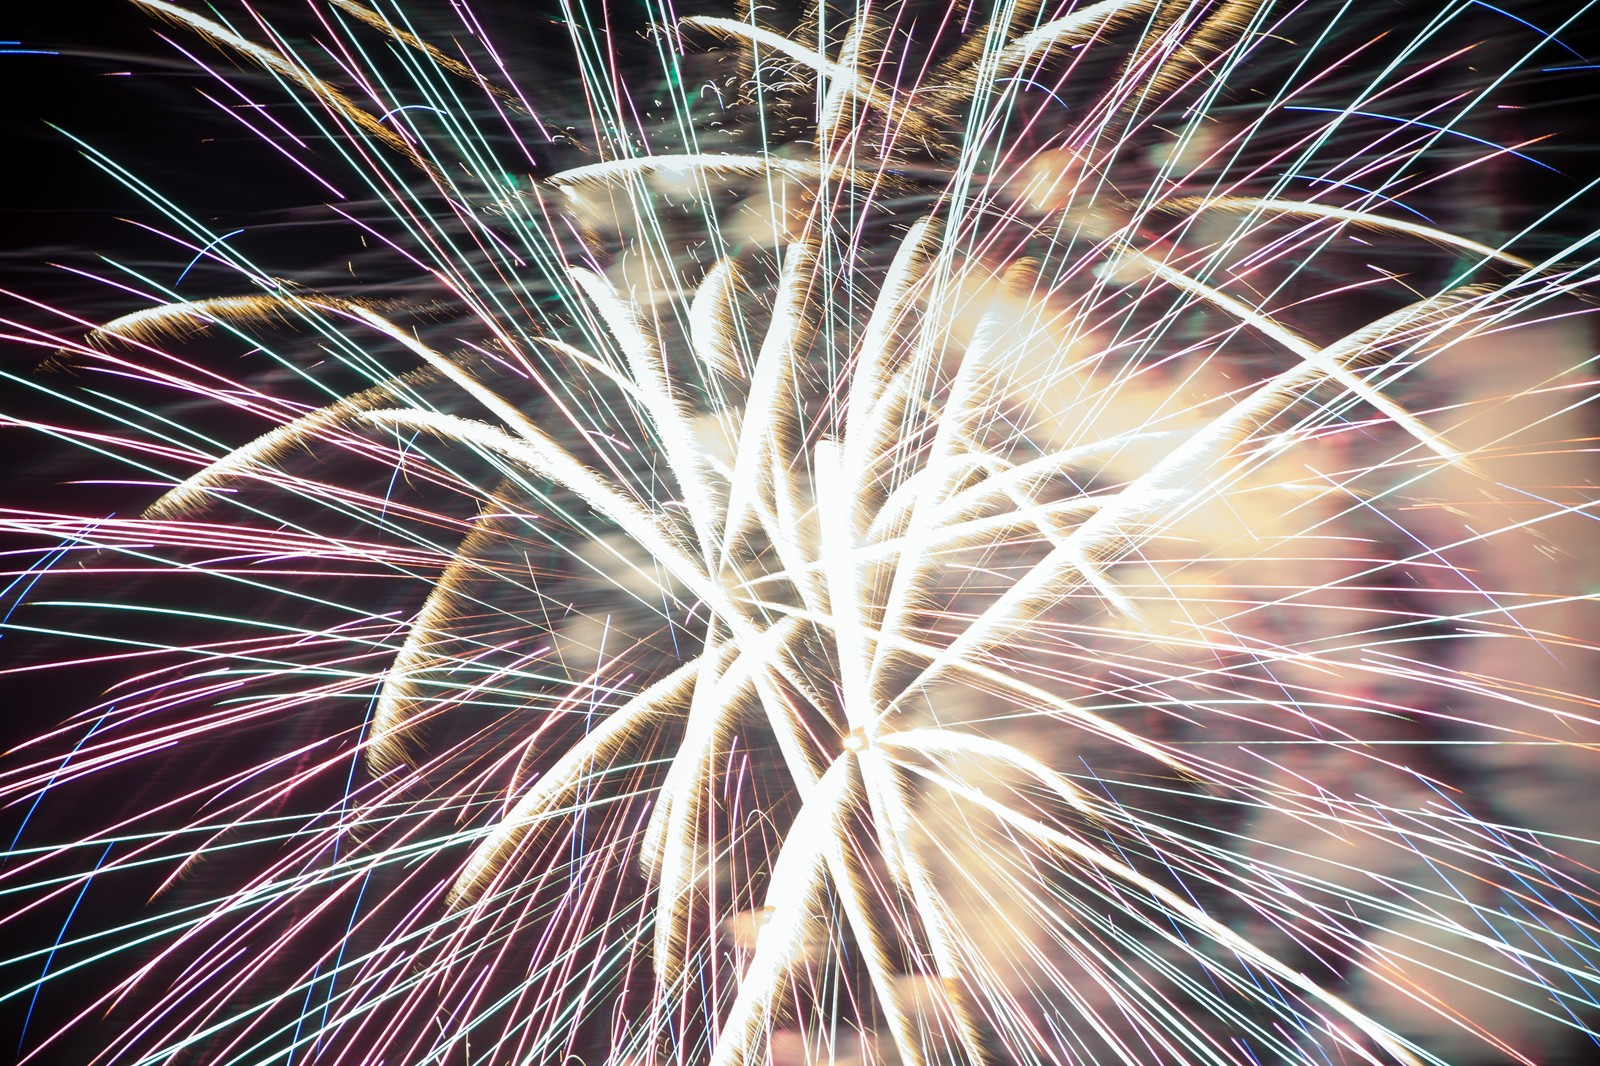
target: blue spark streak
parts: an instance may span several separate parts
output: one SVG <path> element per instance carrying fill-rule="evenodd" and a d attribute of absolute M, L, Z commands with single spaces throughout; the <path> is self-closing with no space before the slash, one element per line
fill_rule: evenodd
<path fill-rule="evenodd" d="M 174 283 L 174 287 L 180 284 L 189 271 L 213 248 L 234 236 L 238 235 L 245 230 L 238 229 L 225 235 L 215 238 L 203 247 L 185 267 Z"/>
<path fill-rule="evenodd" d="M 1289 174 L 1290 179 L 1329 184 L 1369 195 L 1395 207 L 1413 214 L 1431 224 L 1433 220 L 1429 216 L 1397 199 L 1374 190 L 1334 179 L 1300 174 Z"/>
<path fill-rule="evenodd" d="M 108 844 L 84 881 L 65 918 L 46 958 L 38 981 L 34 987 L 24 1019 L 17 1049 L 20 1053 L 25 1044 L 27 1032 L 40 993 L 56 953 L 64 940 L 69 926 L 91 883 L 95 874 L 101 869 L 115 842 Z"/>
<path fill-rule="evenodd" d="M 384 113 L 377 121 L 381 123 L 400 112 L 412 110 L 426 110 L 448 117 L 448 113 L 440 109 L 428 105 L 416 104 L 409 104 L 396 107 Z"/>
<path fill-rule="evenodd" d="M 1330 107 L 1299 105 L 1288 105 L 1283 110 L 1327 113 L 1340 115 L 1365 117 L 1415 126 L 1460 137 L 1512 155 L 1552 172 L 1559 173 L 1558 169 L 1526 154 L 1489 140 L 1455 129 L 1421 121 L 1387 114 Z"/>
<path fill-rule="evenodd" d="M 1049 96 L 1065 109 L 1070 110 L 1069 105 L 1058 95 L 1048 87 L 1032 79 L 1021 77 L 997 79 L 997 83 L 1020 83 L 1025 86 L 1035 88 Z"/>
<path fill-rule="evenodd" d="M 1548 32 L 1531 22 L 1494 5 L 1487 3 L 1483 0 L 1470 0 L 1470 2 L 1504 16 L 1529 28 L 1540 34 L 1546 40 L 1552 42 L 1580 59 L 1584 58 L 1582 54 Z"/>

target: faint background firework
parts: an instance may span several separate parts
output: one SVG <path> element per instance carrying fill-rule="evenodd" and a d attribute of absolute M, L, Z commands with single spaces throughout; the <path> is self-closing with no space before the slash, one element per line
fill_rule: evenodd
<path fill-rule="evenodd" d="M 166 1042 L 196 1038 L 188 1061 L 364 1060 L 374 1046 L 394 1061 L 697 1060 L 733 1001 L 730 974 L 748 963 L 772 856 L 795 809 L 772 744 L 736 731 L 713 794 L 750 855 L 696 863 L 698 919 L 685 919 L 692 971 L 710 975 L 700 986 L 670 985 L 666 1008 L 650 992 L 651 942 L 630 943 L 654 913 L 633 853 L 650 807 L 617 799 L 614 780 L 575 804 L 555 841 L 511 864 L 499 904 L 469 921 L 438 894 L 465 861 L 473 840 L 407 851 L 408 806 L 470 835 L 486 831 L 502 795 L 484 795 L 493 780 L 514 797 L 551 756 L 524 749 L 528 735 L 557 753 L 706 636 L 704 617 L 686 610 L 639 614 L 640 591 L 664 591 L 658 576 L 639 583 L 613 524 L 525 521 L 531 500 L 574 506 L 570 486 L 511 484 L 503 465 L 469 449 L 429 448 L 414 430 L 334 454 L 292 449 L 284 470 L 361 495 L 292 501 L 282 485 L 225 490 L 266 511 L 234 521 L 235 544 L 213 527 L 165 525 L 155 552 L 113 519 L 74 526 L 15 519 L 21 561 L 5 608 L 32 600 L 5 638 L 8 667 L 122 653 L 147 639 L 174 649 L 171 655 L 14 674 L 15 736 L 36 736 L 62 720 L 68 728 L 11 759 L 17 824 L 29 818 L 9 863 L 23 931 L 7 983 L 19 1018 L 38 1011 L 22 1044 L 31 1048 L 143 965 L 153 967 L 108 1010 L 94 1005 L 44 1061 L 84 1061 L 105 1048 L 135 1062 Z M 1009 669 L 1103 698 L 1102 707 L 1137 708 L 1133 727 L 1175 750 L 1200 750 L 1185 728 L 1212 721 L 1251 722 L 1257 708 L 1304 715 L 1332 731 L 1359 709 L 1358 738 L 1430 752 L 1398 761 L 1418 774 L 1396 773 L 1385 761 L 1271 755 L 1259 734 L 1224 735 L 1223 746 L 1272 765 L 1263 780 L 1299 775 L 1292 803 L 1275 809 L 1264 790 L 1226 794 L 1223 781 L 1167 780 L 1101 741 L 1061 742 L 1063 722 L 963 707 L 961 693 L 927 699 L 937 722 L 974 727 L 987 741 L 1025 746 L 1076 787 L 1102 789 L 1106 854 L 1160 880 L 1166 896 L 1075 882 L 1059 870 L 1039 873 L 1026 903 L 971 876 L 1002 858 L 1036 869 L 1047 857 L 1010 832 L 981 831 L 960 801 L 919 797 L 929 877 L 948 894 L 950 915 L 990 947 L 967 944 L 966 984 L 944 972 L 923 938 L 934 934 L 893 920 L 918 891 L 904 883 L 880 889 L 887 925 L 906 936 L 891 969 L 936 1058 L 979 1053 L 1004 1061 L 1272 1061 L 1340 1054 L 1337 1039 L 1281 1027 L 1316 1015 L 1248 954 L 1168 957 L 1186 938 L 1204 936 L 1180 904 L 1285 955 L 1291 964 L 1451 1063 L 1508 1060 L 1377 981 L 1386 950 L 1468 976 L 1433 985 L 1426 970 L 1387 960 L 1402 984 L 1543 1061 L 1582 1045 L 1576 1030 L 1593 1024 L 1591 880 L 1580 840 L 1594 835 L 1586 748 L 1521 744 L 1521 732 L 1553 735 L 1517 716 L 1567 696 L 1577 715 L 1595 692 L 1585 660 L 1591 622 L 1581 603 L 1541 643 L 1489 626 L 1469 632 L 1473 612 L 1453 613 L 1453 597 L 1586 596 L 1595 561 L 1578 532 L 1525 539 L 1505 530 L 1515 519 L 1502 497 L 1474 516 L 1454 483 L 1397 495 L 1395 514 L 1440 503 L 1460 524 L 1394 523 L 1415 550 L 1375 535 L 1370 521 L 1392 521 L 1382 506 L 1338 533 L 1378 544 L 1366 558 L 1379 575 L 1348 596 L 1348 569 L 1328 591 L 1328 552 L 1276 545 L 1253 561 L 1269 581 L 1304 582 L 1311 623 L 1281 605 L 1263 625 L 1239 619 L 1245 581 L 1210 574 L 1191 583 L 1152 550 L 1154 579 L 1119 569 L 1117 582 L 1146 589 L 1138 621 L 1086 623 L 1074 616 L 1041 619 L 1079 635 L 1033 643 L 1019 636 Z M 1007 264 L 1038 252 L 1041 221 L 1063 218 L 1090 241 L 1138 214 L 1141 197 L 1218 192 L 1219 174 L 1258 195 L 1286 171 L 1279 154 L 1308 162 L 1283 188 L 1302 199 L 1409 145 L 1403 164 L 1377 170 L 1394 185 L 1356 202 L 1404 221 L 1429 224 L 1537 261 L 1585 264 L 1594 198 L 1577 195 L 1593 174 L 1593 14 L 1541 44 L 1542 34 L 1575 14 L 1548 6 L 1396 5 L 1392 12 L 1309 5 L 1256 44 L 1212 103 L 1211 123 L 1187 125 L 1179 108 L 1128 130 L 1106 173 L 1074 173 L 1063 148 L 1132 39 L 1126 28 L 1090 46 L 1064 80 L 1064 66 L 1008 74 L 1014 124 L 991 136 L 974 172 L 1010 197 L 994 199 L 986 262 L 948 290 L 975 309 L 935 321 L 971 349 L 996 328 Z M 37 326 L 68 342 L 149 300 L 38 266 L 45 257 L 102 273 L 78 248 L 105 253 L 186 299 L 259 291 L 226 251 L 308 291 L 370 302 L 477 372 L 501 356 L 473 314 L 406 255 L 427 241 L 415 234 L 387 248 L 381 238 L 401 194 L 350 196 L 347 215 L 319 207 L 349 163 L 327 150 L 290 103 L 255 70 L 167 25 L 174 49 L 144 37 L 148 17 L 117 8 L 105 26 L 26 25 L 9 36 L 57 56 L 5 56 L 17 87 L 8 98 L 59 97 L 40 110 L 196 217 L 205 235 L 175 235 L 175 225 L 112 180 L 68 159 L 49 130 L 21 128 L 38 206 L 19 216 L 9 289 L 71 314 L 21 304 L 7 366 L 26 378 L 41 354 L 25 330 Z M 463 93 L 492 127 L 470 203 L 487 218 L 497 199 L 527 203 L 533 183 L 600 159 L 601 124 L 574 87 L 587 84 L 593 101 L 617 103 L 628 137 L 680 151 L 675 92 L 646 26 L 695 11 L 589 10 L 590 30 L 608 36 L 617 64 L 584 69 L 555 27 L 559 13 L 487 10 L 486 38 L 523 94 L 531 117 L 508 105 L 503 128 L 497 98 L 409 66 L 419 52 L 351 22 L 336 34 L 297 5 L 264 7 L 286 44 L 365 42 L 344 74 L 308 55 L 304 62 L 350 93 L 360 71 L 387 80 L 373 89 L 385 127 L 445 144 L 440 98 L 392 93 L 389 84 Z M 88 352 L 60 360 L 4 410 L 56 426 L 100 432 L 112 424 L 72 404 L 97 390 L 99 410 L 136 412 L 143 435 L 172 423 L 213 455 L 247 442 L 272 423 L 416 365 L 403 350 L 385 351 L 371 365 L 338 365 L 335 336 L 310 344 L 267 328 L 261 338 L 291 358 L 275 364 L 243 337 L 189 336 L 158 343 L 198 367 L 180 372 L 204 389 L 140 379 Z M 1588 379 L 1579 370 L 1593 349 L 1581 320 L 1534 325 L 1583 305 L 1529 300 L 1522 330 L 1447 349 L 1453 361 L 1395 387 L 1402 400 L 1451 425 L 1451 411 L 1477 411 L 1507 363 L 1528 362 L 1526 404 L 1506 415 L 1545 433 L 1482 444 L 1490 479 L 1543 496 L 1532 514 L 1586 504 L 1591 468 L 1549 457 L 1586 454 Z M 1140 377 L 1112 372 L 1107 396 L 1133 415 L 1087 413 L 1104 405 L 1041 387 L 1061 384 L 1060 367 L 1014 369 L 1010 391 L 1050 397 L 1032 406 L 1012 395 L 984 427 L 1024 425 L 1017 439 L 1047 452 L 1027 419 L 1059 407 L 1085 432 L 1121 432 L 1117 419 L 1151 417 L 1140 397 L 1169 388 L 1174 410 L 1216 401 L 1216 383 L 1195 385 L 1190 356 L 1225 337 L 1234 373 L 1259 378 L 1266 346 L 1238 338 L 1216 305 L 1110 295 L 1111 289 L 1139 291 L 1138 267 L 1075 275 L 1064 287 L 1104 288 L 1097 332 L 1123 338 L 1154 369 Z M 637 185 L 643 209 L 613 187 L 579 187 L 578 204 L 546 224 L 571 262 L 589 261 L 642 304 L 665 280 L 699 281 L 714 256 L 695 228 L 740 232 L 741 218 L 771 229 L 773 197 L 763 183 L 718 182 L 715 195 L 657 174 Z M 1341 232 L 1338 241 L 1273 233 L 1240 237 L 1234 260 L 1304 263 L 1283 289 L 1285 321 L 1325 342 L 1417 295 L 1428 297 L 1480 257 L 1420 242 Z M 892 1010 L 875 1003 L 861 944 L 839 887 L 818 910 L 818 947 L 793 989 L 775 1000 L 767 1053 L 775 1061 L 891 1059 Z M 737 45 L 702 32 L 679 69 L 697 84 L 705 137 L 730 150 L 783 146 L 785 160 L 805 159 L 816 101 L 801 60 L 772 69 L 740 66 Z M 430 654 L 469 669 L 465 683 L 424 659 L 416 674 L 456 719 L 435 722 L 403 746 L 419 770 L 413 790 L 384 791 L 399 755 L 365 763 L 363 723 L 431 583 L 464 557 L 476 567 Z M 170 478 L 193 470 L 179 455 L 157 456 L 160 472 L 131 474 L 60 439 L 7 427 L 27 509 L 97 517 L 144 507 Z M 862 290 L 830 293 L 839 318 L 817 332 L 860 331 L 905 225 L 931 210 L 957 165 L 934 148 L 891 166 L 873 225 L 836 261 L 837 278 Z M 1154 646 L 1182 644 L 1169 627 L 1204 626 L 1207 618 L 1239 641 L 1261 637 L 1309 650 L 1329 681 L 1265 676 L 1223 641 L 1200 645 L 1212 660 L 1131 648 L 1126 633 L 1147 626 Z M 531 326 L 541 317 L 570 328 L 593 314 L 552 266 L 530 267 L 521 293 Z M 1370 414 L 1339 412 L 1329 448 L 1354 467 L 1407 463 Z M 957 46 L 937 6 L 912 7 L 901 71 L 877 71 L 885 83 Z M 1064 288 L 1048 282 L 1047 300 L 1023 273 L 1008 345 L 1036 355 Z M 965 780 L 984 779 L 1051 824 L 1074 826 L 1071 804 L 1005 772 L 942 766 Z M 559 426 L 562 441 L 605 420 L 551 408 L 547 386 L 495 372 L 493 383 L 519 407 Z M 1303 145 L 1384 68 L 1396 61 L 1391 90 L 1314 156 Z M 983 608 L 980 565 L 1002 571 L 1006 559 L 964 559 L 956 587 L 929 586 L 948 619 Z M 758 347 L 777 276 L 756 251 L 746 311 Z M 1198 849 L 1167 852 L 1186 804 L 1207 804 L 1220 838 L 1188 831 Z M 463 32 L 448 12 L 413 11 L 415 33 L 449 53 Z M 122 730 L 103 752 L 132 751 L 143 721 L 159 743 L 76 776 L 98 743 L 91 732 Z M 230 119 L 283 119 L 268 139 L 294 153 L 296 136 L 313 160 L 303 171 Z M 819 362 L 805 411 L 821 410 L 831 374 L 848 379 L 849 346 Z M 360 166 L 394 166 L 395 186 L 426 184 L 371 136 Z M 641 764 L 671 753 L 669 737 L 634 751 L 638 772 L 622 778 L 643 791 L 660 778 Z M 144 939 L 163 923 L 210 922 L 165 962 L 155 961 L 176 934 Z M 1205 511 L 1182 532 L 1206 552 L 1230 519 Z M 1125 672 L 1116 685 L 1064 664 L 1061 646 Z M 136 866 L 142 843 L 124 834 L 216 825 L 169 841 Z M 279 888 L 232 911 L 222 904 L 267 869 Z M 1318 84 L 1243 137 L 1280 87 Z M 422 403 L 467 413 L 459 388 L 420 385 Z M 1372 278 L 1368 258 L 1397 279 L 1387 286 L 1310 299 Z M 1229 967 L 1269 990 L 1256 997 L 1216 985 Z M 765 15 L 774 31 L 803 36 L 799 13 L 779 8 Z M 418 201 L 427 225 L 460 236 L 435 198 Z M 810 647 L 797 660 L 819 678 L 838 665 L 829 653 Z M 1460 541 L 1494 526 L 1487 555 L 1462 560 Z M 1218 491 L 1247 533 L 1268 519 Z M 506 774 L 470 777 L 476 761 L 516 755 Z M 1113 488 L 1134 475 L 1094 468 L 1083 486 Z M 1539 987 L 1538 1008 L 1557 1018 L 1499 1008 Z M 864 859 L 867 879 L 893 880 L 895 859 Z M 653 474 L 612 454 L 648 500 Z M 561 660 L 556 682 L 529 666 L 536 652 Z M 227 402 L 255 392 L 264 407 L 251 420 Z M 1510 723 L 1487 744 L 1462 722 Z M 1324 816 L 1366 826 L 1354 836 L 1326 833 Z M 1206 845 L 1256 866 L 1207 865 Z M 1231 216 L 1197 240 L 1226 240 L 1241 224 Z M 227 98 L 227 87 L 195 64 L 219 67 L 245 95 Z M 1139 234 L 1172 237 L 1178 226 L 1143 219 Z M 366 554 L 330 552 L 325 539 L 360 541 Z M 1409 54 L 1409 42 L 1446 18 L 1449 27 Z M 1351 489 L 1396 492 L 1390 474 Z M 30 847 L 78 842 L 44 862 Z M 1375 711 L 1399 712 L 1395 729 L 1370 725 Z M 1019 911 L 996 927 L 979 922 L 984 911 Z M 1235 47 L 1232 25 L 1213 43 L 1216 55 Z M 969 1012 L 976 1046 L 953 1035 Z M 1509 656 L 1457 652 L 1512 643 Z M 1413 819 L 1387 840 L 1371 827 Z M 1493 282 L 1515 271 L 1480 270 L 1471 280 Z M 463 270 L 493 252 L 460 251 Z M 475 528 L 484 535 L 471 551 L 456 547 Z M 461 716 L 493 716 L 488 726 L 458 724 Z M 1265 881 L 1229 888 L 1247 870 Z M 582 399 L 617 403 L 602 387 Z M 204 862 L 184 861 L 204 839 Z M 759 82 L 759 101 L 735 102 Z M 1419 690 L 1449 693 L 1419 705 Z"/>

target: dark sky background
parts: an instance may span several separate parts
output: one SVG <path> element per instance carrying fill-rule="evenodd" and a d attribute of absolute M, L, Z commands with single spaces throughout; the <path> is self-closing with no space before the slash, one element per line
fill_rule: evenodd
<path fill-rule="evenodd" d="M 319 190 L 200 96 L 198 90 L 215 93 L 216 82 L 157 35 L 164 32 L 208 62 L 237 70 L 223 55 L 119 0 L 85 0 L 81 3 L 15 6 L 0 21 L 2 38 L 22 43 L 3 47 L 56 54 L 0 53 L 0 89 L 4 95 L 8 195 L 0 208 L 0 285 L 25 299 L 5 301 L 4 315 L 72 338 L 84 329 L 24 301 L 59 307 L 92 322 L 136 310 L 140 299 L 74 272 L 113 274 L 98 261 L 103 255 L 168 284 L 176 282 L 193 253 L 143 226 L 167 227 L 158 212 L 88 159 L 68 134 L 96 147 L 221 234 L 243 228 L 241 249 L 285 274 L 337 254 L 341 236 L 316 209 Z M 0 430 L 9 455 L 19 457 L 0 480 L 0 498 L 97 513 L 126 503 L 114 489 L 68 488 L 70 455 L 14 430 Z M 238 291 L 230 271 L 203 259 L 190 269 L 179 291 L 197 296 Z M 8 343 L 0 352 L 5 369 L 54 387 L 62 379 L 32 371 L 50 350 Z M 35 391 L 5 382 L 5 410 L 49 417 L 73 416 Z"/>

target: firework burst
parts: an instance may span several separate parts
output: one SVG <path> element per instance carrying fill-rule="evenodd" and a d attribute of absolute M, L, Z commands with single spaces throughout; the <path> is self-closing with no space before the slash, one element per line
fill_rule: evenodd
<path fill-rule="evenodd" d="M 236 271 L 240 293 L 192 300 L 129 268 L 112 279 L 145 303 L 110 322 L 12 330 L 63 368 L 170 396 L 139 405 L 96 383 L 75 400 L 106 423 L 39 428 L 125 463 L 162 487 L 137 519 L 14 511 L 17 633 L 83 639 L 121 674 L 102 701 L 11 755 L 0 788 L 28 816 L 92 795 L 101 811 L 25 822 L 3 872 L 14 927 L 51 926 L 10 959 L 13 1000 L 105 974 L 60 1030 L 27 1037 L 35 1061 L 278 1063 L 1388 1063 L 1546 1062 L 1587 1040 L 1596 1004 L 1594 720 L 1592 384 L 1583 300 L 1597 278 L 1589 237 L 1563 233 L 1591 192 L 1575 183 L 1541 210 L 1472 221 L 1460 206 L 1555 168 L 1551 146 L 1492 121 L 1529 72 L 1559 67 L 1573 22 L 1464 3 L 1395 35 L 1348 12 L 1242 0 L 846 5 L 685 15 L 664 6 L 632 41 L 597 6 L 561 5 L 581 98 L 522 76 L 463 7 L 450 27 L 392 5 L 316 0 L 306 21 L 241 3 L 230 12 L 139 0 L 209 70 L 230 113 L 332 197 L 331 212 L 427 283 L 427 295 L 281 281 L 105 155 L 94 158 L 159 209 L 185 253 Z M 216 368 L 230 345 L 277 370 L 244 379 Z M 182 414 L 199 400 L 237 422 L 209 435 Z M 150 902 L 77 912 L 109 891 Z"/>

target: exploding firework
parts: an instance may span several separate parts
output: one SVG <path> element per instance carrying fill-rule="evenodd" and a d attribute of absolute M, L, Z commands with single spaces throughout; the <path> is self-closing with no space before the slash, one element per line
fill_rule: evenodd
<path fill-rule="evenodd" d="M 32 304 L 11 339 L 45 351 L 41 388 L 100 421 L 29 424 L 154 484 L 138 518 L 13 510 L 9 629 L 55 651 L 43 667 L 113 671 L 105 695 L 10 755 L 0 786 L 20 820 L 5 868 L 13 1002 L 69 997 L 62 1022 L 24 1036 L 31 1061 L 470 1063 L 1548 1063 L 1588 1042 L 1596 1008 L 1594 610 L 1588 297 L 1598 275 L 1589 236 L 1570 229 L 1592 197 L 1544 123 L 1536 88 L 1585 63 L 1573 14 L 1443 3 L 1398 26 L 1340 7 L 1227 0 L 656 9 L 640 35 L 600 5 L 567 4 L 536 23 L 570 48 L 570 83 L 498 48 L 471 12 L 314 0 L 301 12 L 138 0 L 275 165 L 308 178 L 393 283 L 281 279 L 110 155 L 89 154 L 164 216 L 159 232 L 232 286 L 206 299 L 114 262 L 106 279 L 138 303 L 104 321 Z"/>

